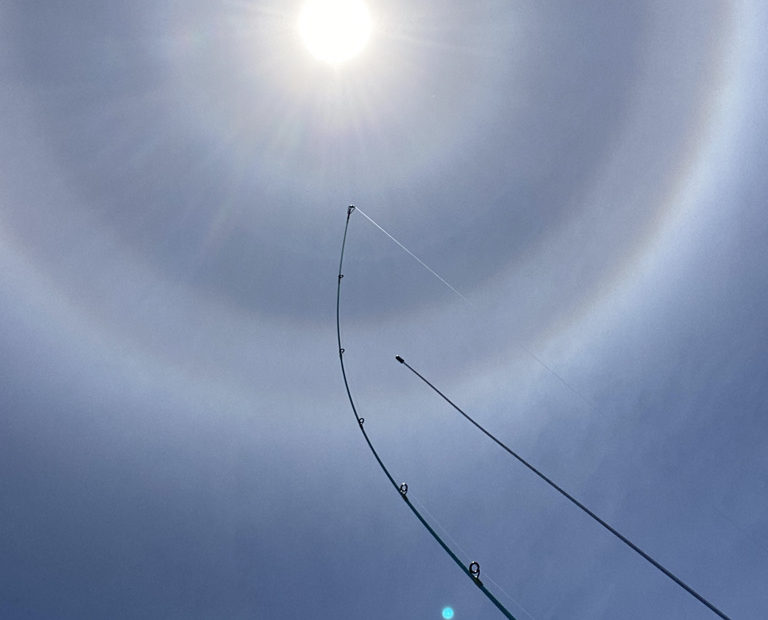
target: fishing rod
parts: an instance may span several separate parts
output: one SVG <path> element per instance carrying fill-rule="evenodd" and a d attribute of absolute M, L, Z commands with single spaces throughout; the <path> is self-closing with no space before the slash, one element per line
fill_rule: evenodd
<path fill-rule="evenodd" d="M 345 350 L 342 345 L 340 322 L 340 308 L 341 284 L 344 277 L 342 270 L 347 236 L 350 218 L 355 209 L 355 206 L 348 206 L 346 220 L 340 256 L 337 286 L 336 315 L 336 326 L 339 357 L 342 375 L 349 402 L 359 428 L 369 449 L 390 483 L 423 526 L 457 565 L 471 580 L 496 608 L 507 618 L 511 620 L 517 620 L 486 587 L 480 579 L 480 566 L 477 561 L 473 561 L 466 565 L 432 527 L 421 513 L 408 498 L 408 486 L 406 482 L 397 483 L 375 449 L 369 436 L 364 427 L 365 419 L 359 415 L 349 385 L 344 363 L 344 356 Z"/>
<path fill-rule="evenodd" d="M 394 359 L 407 368 L 474 426 L 504 450 L 595 521 L 613 535 L 703 604 L 720 617 L 726 620 L 730 620 L 728 616 L 673 573 L 640 548 L 578 500 L 571 495 L 510 448 L 458 406 L 433 384 L 407 362 L 400 355 L 396 355 Z"/>

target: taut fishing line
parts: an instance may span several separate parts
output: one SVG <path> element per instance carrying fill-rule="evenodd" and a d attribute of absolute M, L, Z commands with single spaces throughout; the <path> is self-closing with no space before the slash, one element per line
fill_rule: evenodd
<path fill-rule="evenodd" d="M 354 208 L 399 247 L 420 264 L 425 269 L 435 277 L 450 290 L 468 304 L 472 306 L 472 302 L 446 280 L 430 267 L 396 238 L 358 207 Z M 556 378 L 570 391 L 584 402 L 588 406 L 592 406 L 591 402 L 563 377 L 526 346 L 518 341 L 517 345 L 522 351 L 530 357 L 547 372 Z"/>
<path fill-rule="evenodd" d="M 371 223 L 388 237 L 403 250 L 453 292 L 466 302 L 470 302 L 467 298 L 437 273 L 386 230 L 366 214 L 358 207 L 355 209 Z"/>

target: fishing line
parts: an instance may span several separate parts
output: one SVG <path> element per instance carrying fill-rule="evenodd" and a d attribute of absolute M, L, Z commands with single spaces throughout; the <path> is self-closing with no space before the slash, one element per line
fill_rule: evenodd
<path fill-rule="evenodd" d="M 461 293 L 437 273 L 399 241 L 365 213 L 358 207 L 355 209 L 396 244 L 447 287 L 464 301 L 469 303 L 469 300 Z"/>
<path fill-rule="evenodd" d="M 524 351 L 548 372 L 559 380 L 562 385 L 563 385 L 590 408 L 594 407 L 594 403 L 593 403 L 579 392 L 579 391 L 557 372 L 536 355 L 536 354 L 523 344 L 517 344 Z"/>
<path fill-rule="evenodd" d="M 375 221 L 358 207 L 354 208 L 398 246 L 421 265 L 425 269 L 434 276 L 450 290 L 471 306 L 475 306 L 472 302 L 417 256 L 396 238 Z M 518 342 L 517 346 L 549 373 L 559 380 L 565 387 L 584 402 L 589 407 L 594 405 L 563 377 L 555 370 L 547 364 L 527 347 L 523 344 Z"/>
<path fill-rule="evenodd" d="M 448 530 L 427 507 L 424 502 L 414 498 L 412 501 L 422 512 L 428 516 L 431 522 L 437 529 L 442 531 L 446 539 L 457 549 L 466 556 L 470 556 L 455 539 Z M 500 592 L 505 595 L 508 600 L 518 607 L 532 620 L 536 620 L 531 614 L 520 602 L 505 591 L 503 587 L 490 576 L 486 571 L 484 574 L 484 579 L 489 582 L 493 583 Z"/>
<path fill-rule="evenodd" d="M 508 600 L 513 602 L 516 605 L 532 620 L 537 620 L 519 601 L 514 598 L 497 582 L 490 576 L 486 576 L 487 581 L 493 584 Z"/>
<path fill-rule="evenodd" d="M 407 368 L 473 425 L 494 442 L 558 492 L 613 535 L 659 570 L 716 614 L 726 620 L 730 619 L 721 611 L 701 595 L 666 568 L 593 512 L 582 503 L 572 496 L 510 448 L 484 427 L 470 416 L 402 358 L 399 354 L 395 359 Z"/>
<path fill-rule="evenodd" d="M 408 485 L 404 482 L 398 485 L 374 447 L 372 442 L 364 427 L 365 419 L 359 415 L 349 386 L 344 363 L 344 356 L 345 350 L 342 345 L 340 322 L 340 307 L 341 285 L 344 275 L 342 271 L 345 248 L 350 217 L 356 207 L 350 206 L 347 210 L 346 221 L 340 256 L 337 286 L 336 315 L 336 326 L 339 358 L 343 380 L 350 405 L 358 426 L 373 456 L 393 487 L 399 494 L 419 521 L 457 565 L 462 570 L 505 617 L 511 620 L 517 620 L 486 587 L 480 579 L 480 566 L 476 561 L 472 561 L 469 565 L 465 565 L 451 548 L 434 529 L 408 498 Z"/>

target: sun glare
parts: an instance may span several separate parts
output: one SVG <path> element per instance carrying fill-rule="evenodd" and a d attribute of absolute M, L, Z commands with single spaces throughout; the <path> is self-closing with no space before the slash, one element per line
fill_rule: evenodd
<path fill-rule="evenodd" d="M 304 43 L 315 58 L 336 65 L 352 58 L 364 48 L 369 38 L 371 30 L 371 17 L 365 3 L 360 0 L 310 0 L 303 6 L 299 19 L 299 30 Z"/>

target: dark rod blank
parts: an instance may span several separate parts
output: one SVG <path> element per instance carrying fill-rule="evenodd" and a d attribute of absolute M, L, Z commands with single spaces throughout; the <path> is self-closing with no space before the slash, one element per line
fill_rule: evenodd
<path fill-rule="evenodd" d="M 390 483 L 401 496 L 409 508 L 424 527 L 458 566 L 473 582 L 504 616 L 510 620 L 517 620 L 485 586 L 479 579 L 479 566 L 475 575 L 474 566 L 478 563 L 472 562 L 469 566 L 465 566 L 455 553 L 431 526 L 418 510 L 407 497 L 407 484 L 398 485 L 374 447 L 364 427 L 364 418 L 360 417 L 350 390 L 345 368 L 344 359 L 345 350 L 342 346 L 340 319 L 340 304 L 343 260 L 350 217 L 355 209 L 354 205 L 347 208 L 346 222 L 341 249 L 337 282 L 336 321 L 338 352 L 343 380 L 350 405 L 358 426 L 372 454 Z"/>

